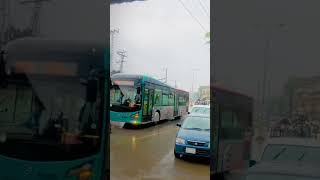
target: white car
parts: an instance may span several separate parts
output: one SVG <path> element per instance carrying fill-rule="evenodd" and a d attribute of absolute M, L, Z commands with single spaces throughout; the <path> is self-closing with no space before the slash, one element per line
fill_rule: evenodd
<path fill-rule="evenodd" d="M 249 169 L 247 173 L 246 178 L 245 180 L 319 180 L 320 178 L 319 163 L 304 163 L 299 161 L 293 162 L 287 162 L 271 161 L 269 162 L 263 162 Z"/>
<path fill-rule="evenodd" d="M 210 115 L 210 105 L 195 105 L 190 109 L 192 110 L 188 113 L 191 114 L 201 114 Z"/>
<path fill-rule="evenodd" d="M 273 138 L 269 139 L 265 146 L 264 151 L 260 160 L 260 162 L 271 161 L 288 161 L 293 162 L 298 161 L 311 163 L 316 162 L 320 164 L 320 141 L 318 140 L 306 138 Z"/>

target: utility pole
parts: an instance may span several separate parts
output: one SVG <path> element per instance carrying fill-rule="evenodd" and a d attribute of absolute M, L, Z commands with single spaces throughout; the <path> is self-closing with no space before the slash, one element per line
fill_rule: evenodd
<path fill-rule="evenodd" d="M 47 2 L 52 0 L 24 0 L 19 3 L 27 5 L 28 4 L 33 4 L 34 6 L 33 13 L 31 19 L 31 27 L 33 36 L 39 35 L 40 33 L 40 13 L 43 3 L 43 2 Z"/>
<path fill-rule="evenodd" d="M 0 25 L 1 25 L 0 34 L 0 48 L 4 45 L 6 41 L 5 32 L 7 27 L 9 12 L 9 0 L 1 0 L 0 5 L 0 10 L 1 16 L 0 18 L 2 22 Z"/>
<path fill-rule="evenodd" d="M 166 74 L 165 78 L 165 82 L 166 84 L 168 80 L 168 76 L 167 72 L 168 68 L 165 69 Z"/>
<path fill-rule="evenodd" d="M 196 68 L 192 69 L 192 77 L 193 75 L 192 82 L 192 88 L 191 92 L 194 93 L 194 86 L 195 76 L 195 72 L 199 71 L 199 69 L 194 69 Z"/>
<path fill-rule="evenodd" d="M 123 66 L 124 62 L 127 62 L 124 60 L 127 56 L 126 53 L 127 52 L 123 50 L 119 50 L 118 52 L 117 50 L 117 53 L 120 57 L 121 59 L 119 63 L 120 63 L 120 70 L 119 70 L 121 74 L 123 71 Z"/>
<path fill-rule="evenodd" d="M 168 83 L 168 68 L 165 68 L 165 78 L 158 79 L 159 81 L 163 81 L 164 79 L 165 83 Z"/>
<path fill-rule="evenodd" d="M 261 86 L 262 93 L 261 96 L 261 103 L 262 117 L 265 121 L 266 115 L 266 107 L 265 103 L 268 90 L 267 91 L 267 87 L 268 79 L 267 81 L 268 76 L 270 56 L 270 52 L 272 40 L 272 34 L 277 30 L 283 29 L 283 28 L 287 26 L 284 24 L 277 24 L 265 25 L 257 24 L 253 26 L 258 29 L 262 29 L 264 36 L 265 45 L 264 46 L 263 66 L 262 88 Z"/>
<path fill-rule="evenodd" d="M 111 31 L 110 29 L 111 41 L 111 56 L 110 60 L 111 58 L 111 64 L 110 62 L 111 66 L 111 68 L 109 69 L 114 70 L 112 64 L 113 66 L 114 61 L 113 56 L 114 58 L 114 40 L 115 34 L 119 34 L 119 29 L 112 29 Z"/>

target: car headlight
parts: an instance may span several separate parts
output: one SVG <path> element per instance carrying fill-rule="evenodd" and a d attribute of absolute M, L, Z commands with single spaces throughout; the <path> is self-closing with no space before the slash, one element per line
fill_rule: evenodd
<path fill-rule="evenodd" d="M 177 137 L 176 140 L 176 144 L 185 144 L 185 140 L 181 138 Z"/>

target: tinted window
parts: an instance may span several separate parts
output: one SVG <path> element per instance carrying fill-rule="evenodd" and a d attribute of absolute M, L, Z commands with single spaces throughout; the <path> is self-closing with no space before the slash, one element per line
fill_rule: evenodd
<path fill-rule="evenodd" d="M 187 129 L 193 129 L 206 130 L 210 130 L 210 118 L 206 117 L 194 117 L 190 116 L 186 118 L 183 123 L 182 128 Z"/>
<path fill-rule="evenodd" d="M 265 150 L 262 157 L 262 161 L 274 160 L 283 161 L 295 161 L 314 162 L 320 162 L 320 148 L 314 147 L 293 146 L 283 145 L 268 145 Z"/>

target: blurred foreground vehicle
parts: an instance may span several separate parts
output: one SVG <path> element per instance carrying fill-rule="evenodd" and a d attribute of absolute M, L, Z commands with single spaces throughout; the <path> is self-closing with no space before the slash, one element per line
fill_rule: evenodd
<path fill-rule="evenodd" d="M 315 163 L 307 163 L 298 161 L 294 162 L 274 162 L 270 161 L 268 162 L 263 162 L 249 169 L 248 174 L 247 172 L 246 180 L 316 180 L 320 179 L 319 163 L 313 164 Z"/>
<path fill-rule="evenodd" d="M 108 134 L 107 107 L 109 95 L 109 80 L 108 76 L 109 56 L 107 49 L 103 45 L 92 42 L 65 41 L 30 38 L 10 42 L 4 49 L 0 61 L 1 68 L 0 85 L 0 164 L 1 170 L 0 179 L 24 179 L 41 180 L 45 179 L 58 180 L 74 179 L 89 180 L 101 180 L 108 177 L 107 152 L 106 148 Z"/>

